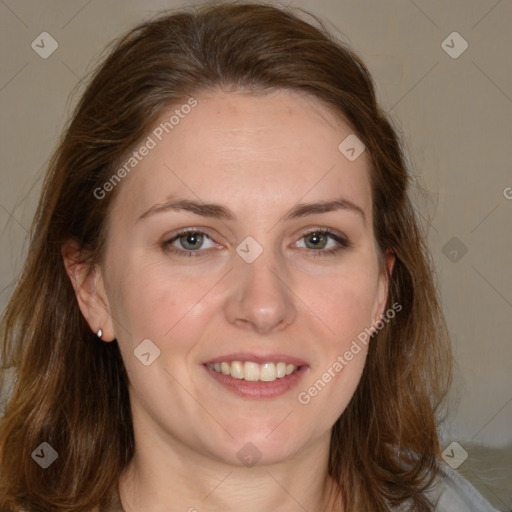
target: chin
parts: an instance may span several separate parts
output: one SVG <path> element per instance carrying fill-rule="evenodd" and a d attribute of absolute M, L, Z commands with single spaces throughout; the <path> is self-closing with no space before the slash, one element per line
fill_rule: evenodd
<path fill-rule="evenodd" d="M 211 450 L 213 456 L 227 464 L 243 467 L 244 466 L 251 467 L 257 465 L 265 465 L 278 464 L 293 458 L 300 449 L 300 439 L 296 429 L 292 433 L 289 428 L 285 429 L 283 426 L 275 428 L 279 421 L 274 423 L 274 430 L 266 428 L 258 429 L 253 425 L 243 431 L 239 428 L 236 433 L 230 430 L 233 437 L 226 436 L 222 443 L 222 448 L 219 452 L 218 446 Z M 281 432 L 277 431 L 282 428 Z"/>

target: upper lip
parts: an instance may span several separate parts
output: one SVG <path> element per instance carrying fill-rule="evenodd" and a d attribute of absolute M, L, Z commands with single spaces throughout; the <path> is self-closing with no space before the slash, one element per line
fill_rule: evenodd
<path fill-rule="evenodd" d="M 308 365 L 305 361 L 299 358 L 290 355 L 279 353 L 258 354 L 245 352 L 239 352 L 237 353 L 232 353 L 216 357 L 205 362 L 204 364 L 215 363 L 238 361 L 249 361 L 261 364 L 272 362 L 276 363 L 280 362 L 284 362 L 289 364 L 293 364 L 298 367 Z"/>

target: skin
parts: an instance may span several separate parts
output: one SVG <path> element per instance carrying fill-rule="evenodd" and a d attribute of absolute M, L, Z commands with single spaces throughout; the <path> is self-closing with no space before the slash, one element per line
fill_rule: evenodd
<path fill-rule="evenodd" d="M 77 289 L 78 303 L 93 332 L 103 329 L 102 341 L 118 340 L 129 377 L 136 446 L 135 457 L 120 479 L 120 493 L 125 511 L 155 511 L 171 510 L 318 511 L 327 509 L 327 495 L 333 485 L 326 473 L 332 425 L 345 409 L 360 380 L 367 352 L 366 346 L 306 405 L 299 403 L 296 394 L 309 388 L 351 345 L 357 335 L 377 322 L 383 313 L 388 289 L 386 274 L 380 271 L 372 223 L 372 204 L 367 153 L 350 162 L 337 147 L 354 130 L 314 97 L 283 90 L 260 96 L 234 91 L 215 90 L 197 95 L 198 105 L 124 178 L 110 212 L 105 259 L 92 269 L 72 263 L 78 249 L 71 242 L 62 249 L 66 268 Z M 273 399 L 246 399 L 229 392 L 206 372 L 202 364 L 215 357 L 237 351 L 286 353 L 304 359 L 310 367 L 297 387 Z M 189 212 L 165 211 L 136 220 L 146 210 L 173 197 L 218 203 L 234 210 L 235 221 L 202 217 Z M 280 218 L 295 204 L 329 200 L 341 197 L 357 204 L 366 216 L 345 209 L 284 221 Z M 209 235 L 195 244 L 204 255 L 189 258 L 165 252 L 161 244 L 186 227 L 194 227 Z M 352 245 L 333 255 L 325 251 L 340 245 L 331 238 L 317 241 L 303 234 L 311 228 L 328 228 L 349 238 Z M 248 235 L 254 238 L 264 250 L 253 263 L 246 263 L 235 250 Z M 147 367 L 132 352 L 146 338 L 160 348 L 160 356 Z M 236 454 L 249 441 L 262 455 L 255 467 L 245 467 Z M 186 236 L 173 243 L 174 249 L 192 252 Z M 385 254 L 387 269 L 392 270 L 393 255 Z M 171 110 L 161 116 L 168 120 Z"/>

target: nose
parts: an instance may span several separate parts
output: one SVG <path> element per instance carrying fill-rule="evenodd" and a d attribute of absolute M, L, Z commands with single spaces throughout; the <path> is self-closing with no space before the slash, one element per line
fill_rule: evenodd
<path fill-rule="evenodd" d="M 262 334 L 267 334 L 274 331 L 283 329 L 294 322 L 297 311 L 293 293 L 287 281 L 285 272 L 277 266 L 273 260 L 273 256 L 265 251 L 253 262 L 249 264 L 240 258 L 235 265 L 234 271 L 231 272 L 230 291 L 225 303 L 225 313 L 228 321 L 232 324 Z"/>

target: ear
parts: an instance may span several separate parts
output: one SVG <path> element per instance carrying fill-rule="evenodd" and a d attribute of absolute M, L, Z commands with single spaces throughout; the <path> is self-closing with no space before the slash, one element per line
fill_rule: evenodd
<path fill-rule="evenodd" d="M 378 288 L 372 314 L 372 329 L 375 330 L 375 325 L 381 318 L 384 314 L 384 310 L 388 296 L 389 284 L 389 279 L 392 274 L 396 258 L 393 250 L 387 249 L 384 255 L 384 269 L 380 272 L 379 277 Z"/>
<path fill-rule="evenodd" d="M 62 245 L 61 252 L 65 268 L 73 286 L 79 307 L 84 317 L 95 334 L 101 329 L 102 333 L 101 339 L 104 341 L 111 341 L 115 339 L 115 334 L 107 295 L 105 291 L 103 279 L 99 265 L 92 266 L 88 263 L 84 263 L 83 251 L 75 240 L 71 240 Z"/>

